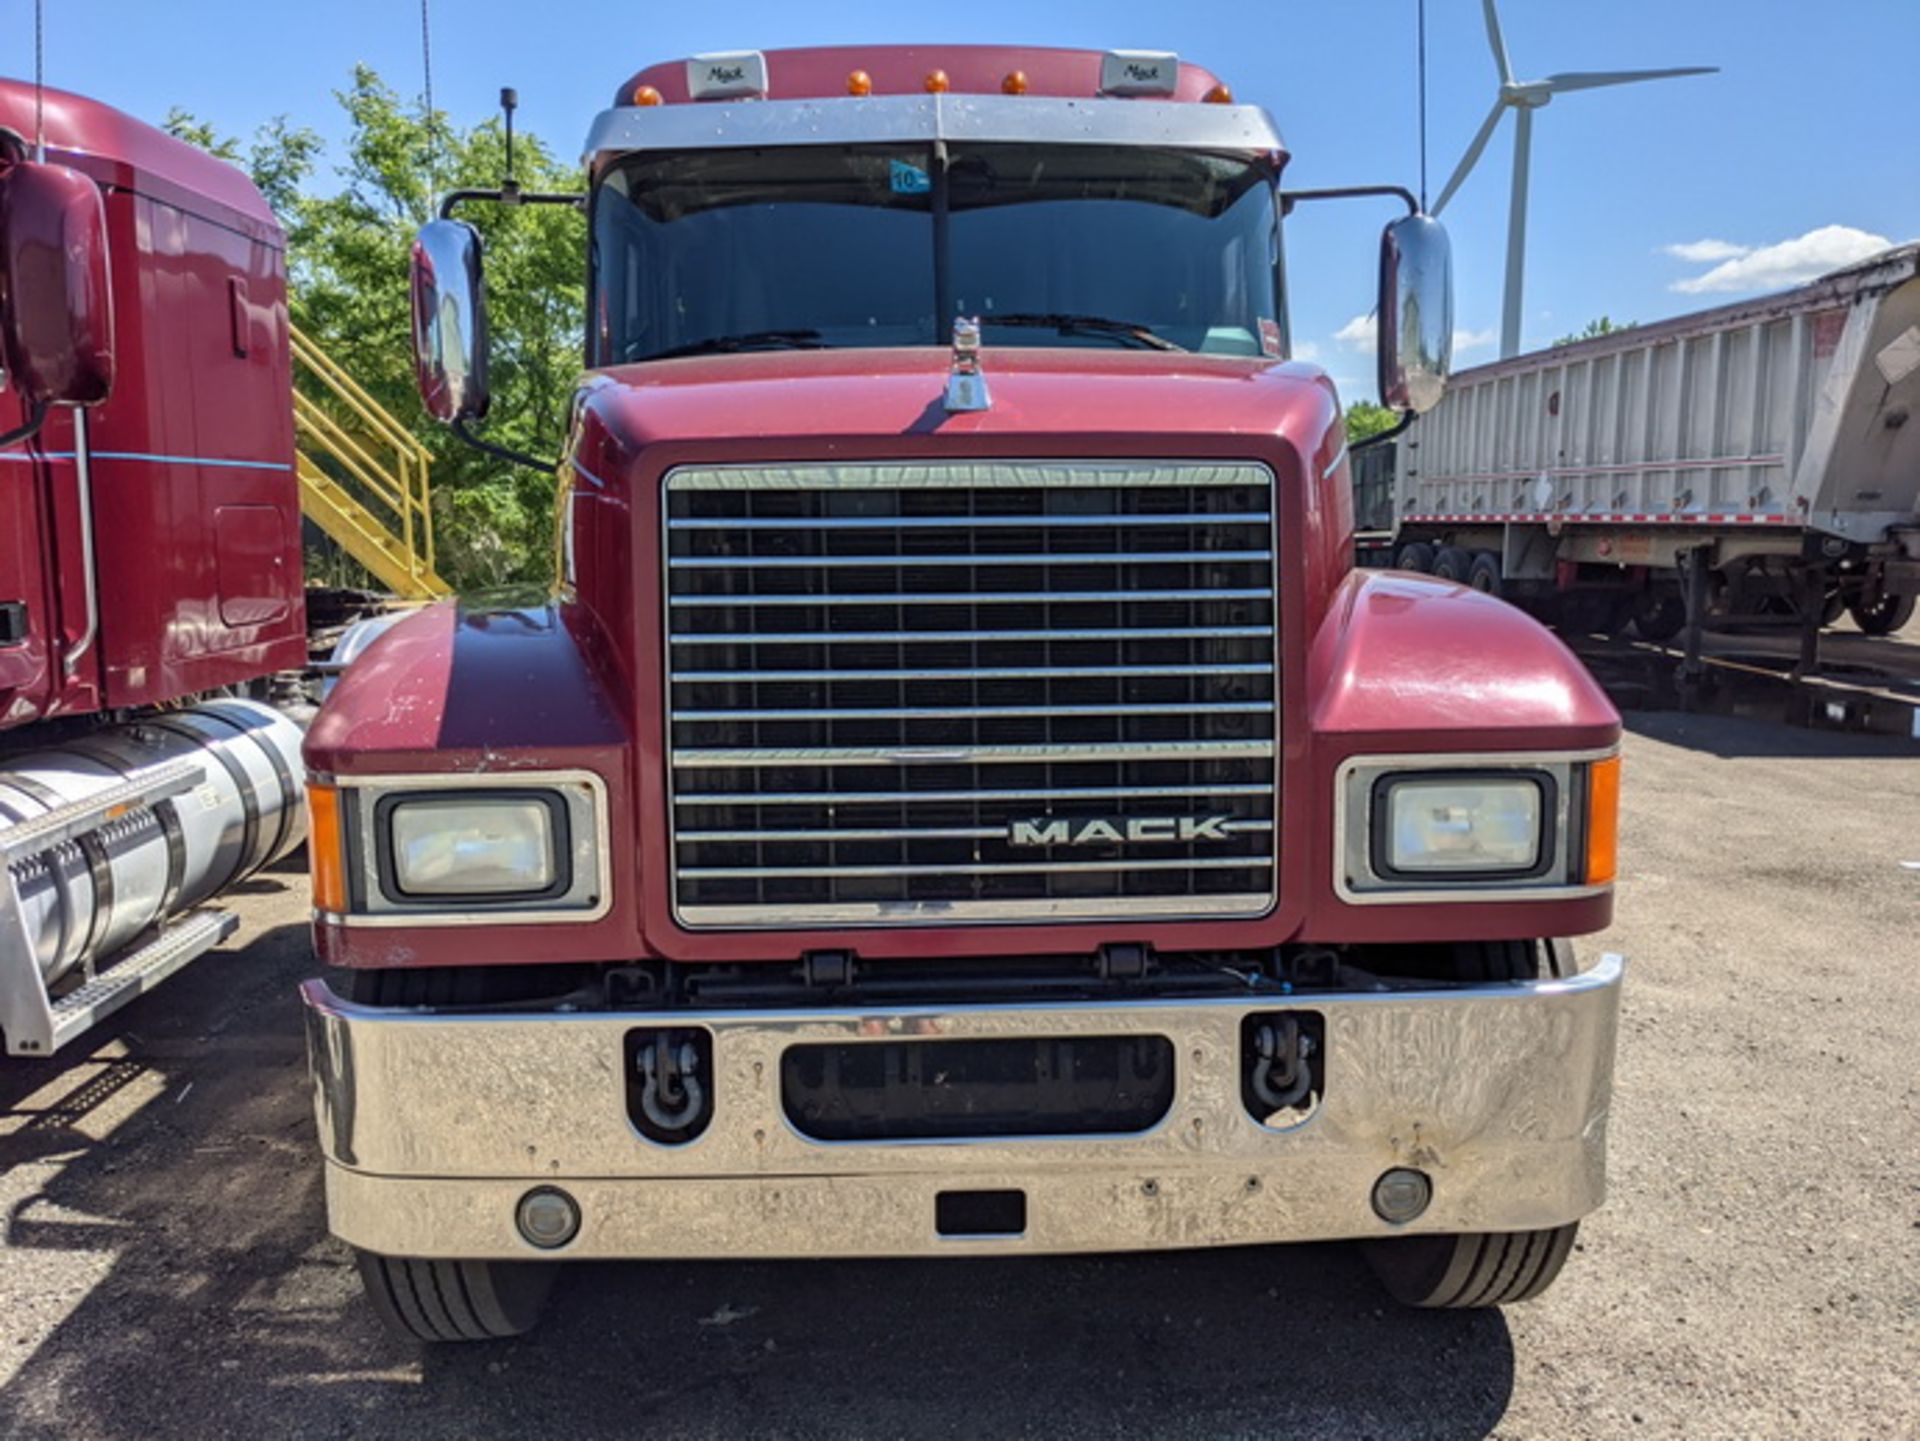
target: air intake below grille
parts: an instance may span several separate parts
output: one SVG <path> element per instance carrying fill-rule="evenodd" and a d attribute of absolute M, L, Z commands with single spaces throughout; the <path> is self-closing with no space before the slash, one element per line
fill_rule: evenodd
<path fill-rule="evenodd" d="M 674 902 L 679 921 L 691 927 L 786 927 L 1262 915 L 1275 901 L 1277 691 L 1273 476 L 1256 464 L 1068 461 L 682 468 L 667 477 L 664 519 Z"/>

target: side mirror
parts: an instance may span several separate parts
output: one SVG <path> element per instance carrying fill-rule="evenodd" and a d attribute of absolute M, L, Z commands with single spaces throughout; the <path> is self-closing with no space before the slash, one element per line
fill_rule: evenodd
<path fill-rule="evenodd" d="M 488 332 L 482 275 L 481 239 L 476 229 L 462 222 L 439 218 L 421 227 L 412 250 L 411 287 L 415 370 L 420 393 L 429 413 L 444 423 L 484 418 L 489 408 Z"/>
<path fill-rule="evenodd" d="M 0 329 L 8 367 L 28 402 L 41 406 L 91 406 L 106 400 L 111 390 L 114 370 L 114 338 L 105 207 L 98 186 L 81 172 L 56 164 L 19 161 L 0 172 Z"/>
<path fill-rule="evenodd" d="M 1441 400 L 1450 370 L 1453 327 L 1450 246 L 1444 226 L 1428 215 L 1410 215 L 1387 225 L 1382 237 L 1377 355 L 1380 403 L 1389 408 L 1423 415 Z"/>

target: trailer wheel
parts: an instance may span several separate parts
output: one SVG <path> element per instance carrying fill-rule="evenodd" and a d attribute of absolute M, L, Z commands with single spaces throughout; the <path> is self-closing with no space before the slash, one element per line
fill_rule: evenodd
<path fill-rule="evenodd" d="M 1870 636 L 1886 636 L 1903 628 L 1913 616 L 1917 598 L 1911 594 L 1897 596 L 1884 594 L 1870 604 L 1857 601 L 1847 607 L 1849 613 L 1860 630 Z"/>
<path fill-rule="evenodd" d="M 1577 1223 L 1531 1231 L 1408 1236 L 1363 1242 L 1363 1254 L 1377 1277 L 1397 1302 L 1423 1308 L 1474 1308 L 1505 1305 L 1531 1299 L 1551 1286 L 1571 1252 L 1578 1228 Z M 1448 948 L 1452 979 L 1464 981 L 1522 980 L 1575 974 L 1577 967 L 1571 946 L 1563 940 L 1528 942 L 1463 943 Z"/>
<path fill-rule="evenodd" d="M 1429 543 L 1417 541 L 1402 546 L 1396 557 L 1395 568 L 1410 572 L 1427 573 L 1431 571 L 1434 559 L 1434 549 Z"/>
<path fill-rule="evenodd" d="M 1503 595 L 1503 580 L 1499 558 L 1489 552 L 1482 551 L 1472 554 L 1466 582 L 1472 589 L 1497 597 Z"/>
<path fill-rule="evenodd" d="M 557 1264 L 541 1263 L 392 1258 L 356 1249 L 356 1257 L 365 1292 L 385 1327 L 396 1336 L 428 1343 L 498 1340 L 526 1333 L 540 1320 L 557 1271 Z"/>
<path fill-rule="evenodd" d="M 1632 618 L 1634 629 L 1644 639 L 1657 643 L 1669 640 L 1678 635 L 1686 624 L 1686 609 L 1683 597 L 1676 591 L 1662 591 L 1643 593 L 1635 603 Z"/>
<path fill-rule="evenodd" d="M 1473 555 L 1464 548 L 1450 545 L 1441 547 L 1436 553 L 1431 568 L 1431 573 L 1438 578 L 1464 584 L 1468 581 L 1473 562 Z"/>

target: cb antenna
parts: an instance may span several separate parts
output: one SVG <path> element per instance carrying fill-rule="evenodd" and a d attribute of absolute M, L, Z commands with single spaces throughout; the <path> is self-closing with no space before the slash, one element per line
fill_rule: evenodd
<path fill-rule="evenodd" d="M 429 205 L 432 200 L 432 192 L 438 188 L 438 154 L 436 116 L 433 100 L 431 54 L 430 0 L 421 0 L 420 6 L 422 63 L 423 67 L 423 93 L 425 116 Z"/>
<path fill-rule="evenodd" d="M 1418 115 L 1420 175 L 1420 211 L 1425 214 L 1427 208 L 1428 180 L 1427 109 L 1426 0 L 1417 0 L 1417 31 Z"/>
<path fill-rule="evenodd" d="M 44 99 L 44 31 L 43 0 L 35 0 L 34 13 L 34 52 L 35 118 L 35 161 L 45 163 Z"/>
<path fill-rule="evenodd" d="M 518 200 L 520 186 L 514 174 L 514 113 L 517 107 L 517 91 L 511 87 L 502 87 L 499 96 L 499 103 L 504 115 L 505 151 L 505 173 L 501 186 L 503 202 L 512 203 Z"/>

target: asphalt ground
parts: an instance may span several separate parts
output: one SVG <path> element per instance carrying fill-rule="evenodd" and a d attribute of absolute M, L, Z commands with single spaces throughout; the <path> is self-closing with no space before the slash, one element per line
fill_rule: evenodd
<path fill-rule="evenodd" d="M 1124 1257 L 894 1263 L 636 1264 L 571 1270 L 544 1330 L 515 1343 L 424 1352 L 383 1336 L 324 1220 L 294 984 L 311 972 L 298 870 L 259 876 L 236 897 L 242 944 L 204 959 L 52 1062 L 0 1062 L 0 1434 L 22 1437 L 757 1435 L 1894 1436 L 1920 1433 L 1920 874 L 1920 769 L 1910 744 L 1723 717 L 1648 712 L 1629 717 L 1623 880 L 1616 926 L 1593 943 L 1631 956 L 1611 1132 L 1611 1194 L 1554 1290 L 1505 1312 L 1423 1313 L 1395 1309 L 1346 1245 Z"/>

